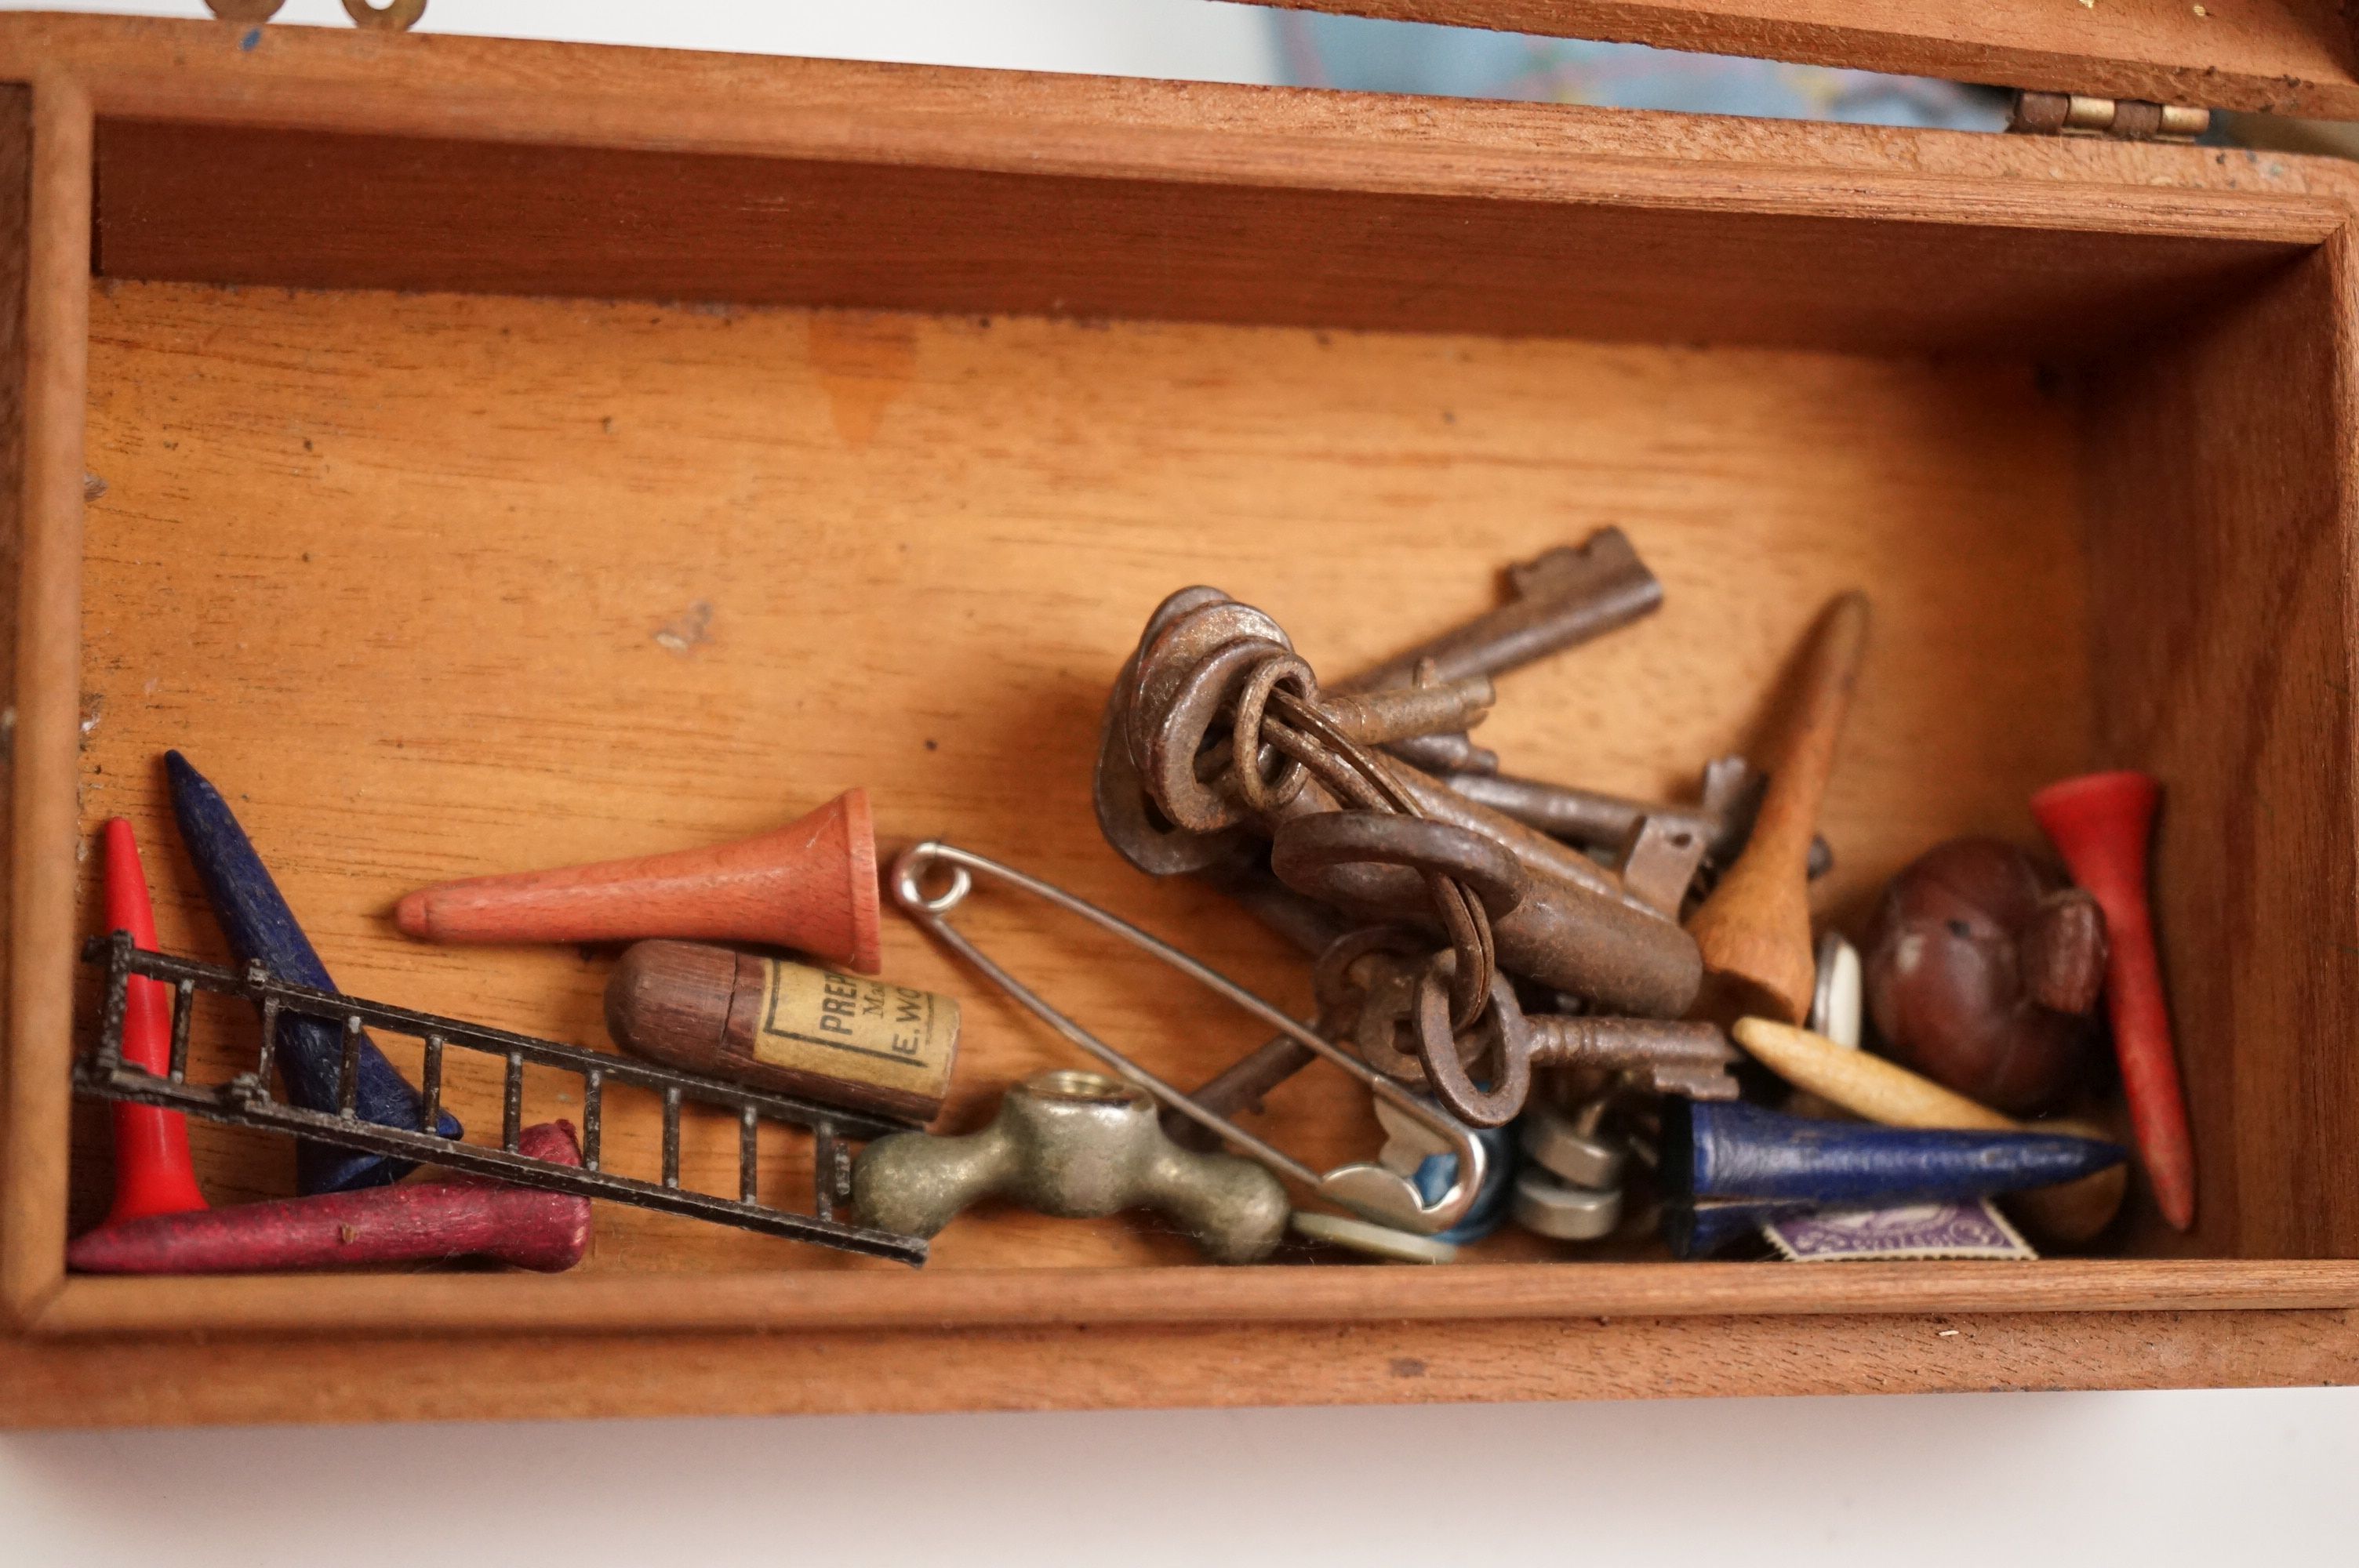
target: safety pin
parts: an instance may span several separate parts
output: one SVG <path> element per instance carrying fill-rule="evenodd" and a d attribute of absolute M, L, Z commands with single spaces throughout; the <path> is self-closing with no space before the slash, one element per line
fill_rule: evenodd
<path fill-rule="evenodd" d="M 1446 1230 L 1465 1217 L 1486 1175 L 1484 1148 L 1469 1130 L 1335 1045 L 1278 1008 L 1169 944 L 1075 895 L 989 858 L 931 839 L 910 847 L 897 858 L 891 873 L 894 895 L 906 913 L 1067 1040 L 1156 1098 L 1321 1198 L 1384 1225 L 1428 1235 Z M 1355 1162 L 1320 1173 L 1168 1084 L 1056 1009 L 993 960 L 951 925 L 946 916 L 970 894 L 978 871 L 1020 888 L 1138 946 L 1342 1068 L 1400 1111 L 1429 1127 L 1454 1149 L 1458 1173 L 1452 1186 L 1429 1207 L 1410 1179 L 1375 1163 Z M 929 898 L 923 890 L 926 878 L 939 865 L 950 868 L 948 889 Z"/>

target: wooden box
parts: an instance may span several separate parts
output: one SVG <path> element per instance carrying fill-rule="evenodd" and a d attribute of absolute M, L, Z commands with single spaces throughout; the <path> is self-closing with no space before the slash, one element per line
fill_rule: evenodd
<path fill-rule="evenodd" d="M 2264 153 L 419 38 L 10 15 L 0 27 L 0 478 L 15 583 L 0 1409 L 28 1423 L 1435 1400 L 2340 1381 L 2359 1372 L 2359 795 L 2354 786 L 2354 177 L 2343 165 Z M 164 808 L 156 753 L 179 745 L 226 789 L 348 990 L 593 1044 L 605 955 L 420 947 L 390 925 L 395 895 L 438 878 L 725 839 L 868 783 L 888 840 L 940 834 L 1073 886 L 1294 1004 L 1302 971 L 1201 888 L 1139 878 L 1100 843 L 1086 802 L 1096 707 L 1146 612 L 1171 587 L 1208 579 L 1274 611 L 1322 666 L 1386 654 L 1484 603 L 1506 560 L 1622 524 L 1669 588 L 1657 618 L 1506 682 L 1488 739 L 1530 773 L 1667 794 L 1744 737 L 1782 652 L 1829 591 L 1867 586 L 1878 628 L 1825 824 L 1840 857 L 1827 907 L 1847 917 L 1917 849 L 1965 829 L 2029 838 L 2028 789 L 2095 763 L 2145 766 L 2169 784 L 2157 891 L 2201 1173 L 2194 1234 L 2135 1224 L 2115 1255 L 2026 1265 L 1779 1266 L 1559 1258 L 1533 1243 L 1439 1271 L 1301 1262 L 1220 1271 L 1148 1227 L 979 1214 L 945 1233 L 922 1272 L 609 1206 L 581 1271 L 168 1281 L 64 1277 L 63 1241 L 104 1205 L 104 1118 L 67 1087 L 87 1020 L 96 822 L 128 815 L 147 843 L 167 948 L 223 957 Z M 1846 4 L 1426 5 L 1394 11 L 2177 101 L 2359 114 L 2345 23 L 2286 3 L 1948 7 L 1896 34 Z M 1251 1023 L 1018 904 L 980 897 L 962 918 L 1017 971 L 1180 1079 L 1253 1044 Z M 956 1126 L 1062 1049 L 897 922 L 886 970 L 969 1000 Z M 1375 1137 L 1340 1080 L 1312 1071 L 1272 1106 L 1279 1142 L 1332 1156 Z M 220 1201 L 286 1190 L 283 1142 L 199 1127 L 200 1168 Z M 649 1157 L 656 1114 L 617 1105 L 606 1135 L 618 1163 Z M 454 1076 L 451 1103 L 480 1129 L 497 1117 L 495 1080 Z M 729 1158 L 729 1129 L 690 1128 L 690 1176 Z"/>

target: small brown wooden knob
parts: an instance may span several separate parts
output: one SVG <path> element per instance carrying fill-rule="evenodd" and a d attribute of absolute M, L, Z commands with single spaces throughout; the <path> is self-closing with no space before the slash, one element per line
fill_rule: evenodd
<path fill-rule="evenodd" d="M 608 1032 L 620 1048 L 674 1066 L 776 1091 L 922 1123 L 933 1119 L 949 1090 L 961 1022 L 957 1001 L 933 993 L 701 944 L 654 939 L 627 948 L 605 989 Z"/>
<path fill-rule="evenodd" d="M 2094 901 L 2012 844 L 1969 838 L 1940 844 L 1902 871 L 1888 886 L 1869 935 L 1865 983 L 1871 1014 L 1889 1053 L 1924 1075 L 1978 1101 L 2018 1117 L 2054 1110 L 2071 1098 L 2088 1068 L 2093 1030 L 2091 1017 L 2103 989 L 2107 946 L 2104 920 Z"/>

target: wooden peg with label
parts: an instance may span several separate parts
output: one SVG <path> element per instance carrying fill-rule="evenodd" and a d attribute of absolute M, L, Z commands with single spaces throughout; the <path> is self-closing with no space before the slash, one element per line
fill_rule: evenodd
<path fill-rule="evenodd" d="M 670 1065 L 783 1093 L 923 1123 L 938 1114 L 951 1082 L 960 1028 L 959 1003 L 933 993 L 712 946 L 652 939 L 626 949 L 605 990 L 607 1030 L 618 1047 Z"/>

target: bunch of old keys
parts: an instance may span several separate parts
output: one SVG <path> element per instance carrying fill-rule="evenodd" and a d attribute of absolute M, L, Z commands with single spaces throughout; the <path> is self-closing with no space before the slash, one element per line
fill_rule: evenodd
<path fill-rule="evenodd" d="M 1302 1216 L 1298 1226 L 1317 1238 L 1396 1256 L 1426 1257 L 1509 1219 L 1553 1238 L 1587 1241 L 1614 1230 L 1631 1139 L 1649 1096 L 1735 1098 L 1734 1050 L 1717 1024 L 1684 1021 L 1703 979 L 1699 950 L 1680 917 L 1745 843 L 1762 780 L 1741 757 L 1711 762 L 1696 806 L 1661 806 L 1508 775 L 1467 735 L 1494 704 L 1492 677 L 1631 622 L 1659 605 L 1662 588 L 1617 529 L 1510 568 L 1511 601 L 1352 680 L 1323 685 L 1274 618 L 1212 588 L 1182 589 L 1157 608 L 1110 694 L 1102 728 L 1094 800 L 1103 835 L 1136 867 L 1153 875 L 1195 874 L 1237 898 L 1313 958 L 1321 1033 L 1486 1142 L 1486 1189 L 1440 1238 L 1387 1236 L 1357 1220 Z M 1190 1108 L 1225 1117 L 1248 1108 L 1312 1058 L 1297 1039 L 1281 1034 L 1192 1093 Z M 1458 1158 L 1427 1122 L 1380 1102 L 1384 1167 L 1421 1184 L 1453 1181 Z M 1202 1145 L 1200 1116 L 1166 1114 L 1173 1136 Z"/>

